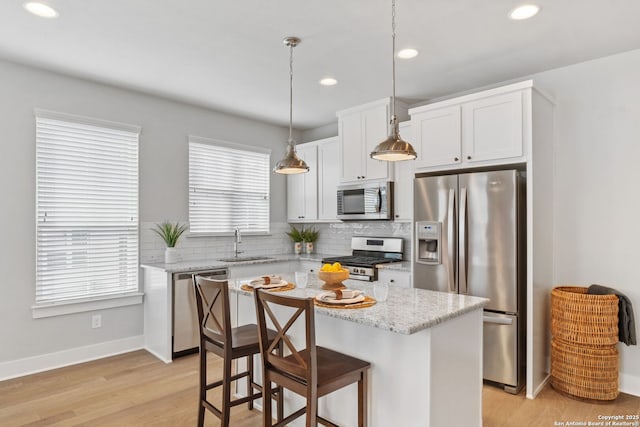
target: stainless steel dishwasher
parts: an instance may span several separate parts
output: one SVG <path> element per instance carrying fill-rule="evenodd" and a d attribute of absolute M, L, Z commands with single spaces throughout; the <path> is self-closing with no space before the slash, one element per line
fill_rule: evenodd
<path fill-rule="evenodd" d="M 172 335 L 172 356 L 174 358 L 198 352 L 199 341 L 197 311 L 192 276 L 194 274 L 217 279 L 228 279 L 228 272 L 226 268 L 215 269 L 176 273 L 173 274 L 173 286 Z"/>

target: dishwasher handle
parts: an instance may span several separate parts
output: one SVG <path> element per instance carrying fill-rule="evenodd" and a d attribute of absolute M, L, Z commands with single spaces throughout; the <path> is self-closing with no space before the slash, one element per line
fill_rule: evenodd
<path fill-rule="evenodd" d="M 502 317 L 486 316 L 487 315 L 483 316 L 483 322 L 486 323 L 491 323 L 505 325 L 512 325 L 513 323 L 513 318 L 509 317 L 509 318 Z"/>
<path fill-rule="evenodd" d="M 192 279 L 193 275 L 203 276 L 204 277 L 218 279 L 227 279 L 228 277 L 227 269 L 219 269 L 217 270 L 212 270 L 198 271 L 179 273 L 174 273 L 174 280 L 188 280 Z"/>

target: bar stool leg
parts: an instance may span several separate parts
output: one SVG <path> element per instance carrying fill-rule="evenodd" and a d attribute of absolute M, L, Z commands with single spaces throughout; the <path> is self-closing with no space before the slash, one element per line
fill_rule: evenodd
<path fill-rule="evenodd" d="M 247 367 L 248 374 L 246 383 L 247 391 L 247 396 L 252 396 L 254 390 L 252 384 L 254 376 L 254 370 L 253 355 L 249 355 L 246 359 Z M 248 404 L 248 410 L 252 410 L 254 406 L 254 401 L 252 399 L 247 402 Z"/>
<path fill-rule="evenodd" d="M 367 372 L 363 371 L 361 374 L 361 378 L 358 382 L 358 427 L 367 427 L 367 411 L 368 410 L 367 403 Z"/>
<path fill-rule="evenodd" d="M 199 386 L 198 419 L 197 424 L 199 427 L 203 427 L 204 423 L 205 408 L 203 405 L 203 401 L 206 400 L 206 396 L 207 360 L 206 351 L 202 349 L 200 351 L 199 360 L 200 364 L 199 375 L 200 388 Z"/>
<path fill-rule="evenodd" d="M 223 380 L 223 392 L 222 397 L 221 420 L 221 427 L 228 427 L 230 420 L 231 385 L 230 379 L 231 375 L 231 363 L 232 361 L 230 357 L 224 357 Z"/>
<path fill-rule="evenodd" d="M 277 421 L 279 422 L 284 419 L 284 388 L 278 384 L 277 391 L 278 396 L 277 401 Z M 277 350 L 277 354 L 282 357 L 284 354 L 283 342 L 281 341 L 278 346 Z"/>
<path fill-rule="evenodd" d="M 271 381 L 267 373 L 263 373 L 263 380 L 262 391 L 263 395 L 262 399 L 263 403 L 263 427 L 270 427 L 273 425 L 272 420 L 272 408 L 271 401 L 272 397 L 271 386 Z"/>

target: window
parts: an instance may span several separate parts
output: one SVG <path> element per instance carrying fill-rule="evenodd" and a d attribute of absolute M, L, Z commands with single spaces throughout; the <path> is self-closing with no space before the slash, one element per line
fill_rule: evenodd
<path fill-rule="evenodd" d="M 138 292 L 138 144 L 139 128 L 131 126 L 36 110 L 36 213 L 37 217 L 36 304 L 33 314 L 39 305 L 82 302 L 130 295 Z"/>
<path fill-rule="evenodd" d="M 229 233 L 237 226 L 244 232 L 269 233 L 270 150 L 257 147 L 244 146 L 190 136 L 189 141 L 189 213 L 190 233 Z"/>

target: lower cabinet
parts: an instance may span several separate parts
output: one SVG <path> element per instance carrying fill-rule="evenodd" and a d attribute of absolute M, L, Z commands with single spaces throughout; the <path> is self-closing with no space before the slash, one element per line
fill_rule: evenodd
<path fill-rule="evenodd" d="M 411 272 L 391 269 L 380 268 L 378 271 L 378 281 L 381 281 L 389 283 L 392 286 L 407 288 L 411 288 Z"/>

